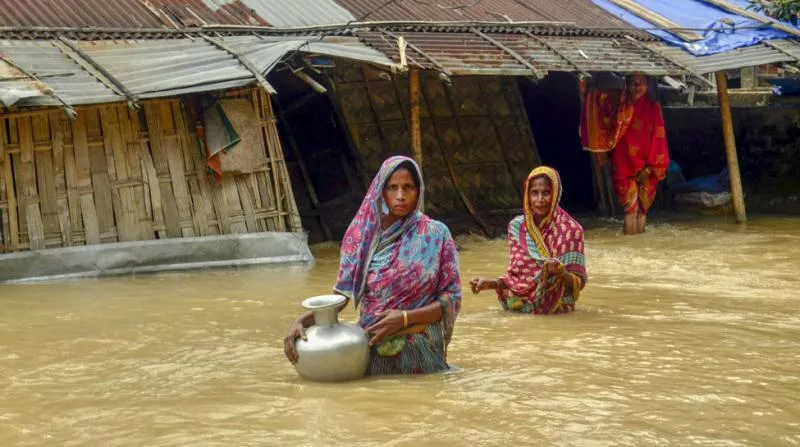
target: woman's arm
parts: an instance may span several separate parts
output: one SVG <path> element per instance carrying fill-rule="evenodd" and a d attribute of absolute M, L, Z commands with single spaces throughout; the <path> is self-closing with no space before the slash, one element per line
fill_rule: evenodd
<path fill-rule="evenodd" d="M 435 302 L 418 309 L 406 311 L 407 313 L 406 327 L 417 324 L 426 325 L 441 320 L 443 313 L 441 303 Z"/>
<path fill-rule="evenodd" d="M 470 284 L 473 294 L 478 294 L 484 290 L 496 290 L 498 287 L 499 281 L 485 278 L 481 277 L 476 277 L 471 280 Z"/>

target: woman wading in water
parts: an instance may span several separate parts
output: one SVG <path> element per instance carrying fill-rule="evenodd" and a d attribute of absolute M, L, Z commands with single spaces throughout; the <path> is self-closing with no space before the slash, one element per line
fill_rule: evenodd
<path fill-rule="evenodd" d="M 501 304 L 506 310 L 537 314 L 563 313 L 573 311 L 577 300 L 588 279 L 584 260 L 584 235 L 582 226 L 559 206 L 562 193 L 562 187 L 559 175 L 554 169 L 542 166 L 535 169 L 530 173 L 525 183 L 524 215 L 516 217 L 509 223 L 508 238 L 510 253 L 509 265 L 506 273 L 496 279 L 475 277 L 471 282 L 471 288 L 475 295 L 485 290 L 494 290 Z"/>
<path fill-rule="evenodd" d="M 359 323 L 370 335 L 370 360 L 366 375 L 433 373 L 449 369 L 446 359 L 446 353 L 461 302 L 461 288 L 456 247 L 447 226 L 420 213 L 419 206 L 424 194 L 424 186 L 419 168 L 411 158 L 397 156 L 387 159 L 374 179 L 366 196 L 343 238 L 338 279 L 333 291 L 352 299 L 360 312 Z M 304 329 L 314 324 L 313 313 L 307 313 L 294 322 L 284 340 L 286 357 L 293 363 L 297 361 L 295 342 L 298 337 L 305 337 Z"/>

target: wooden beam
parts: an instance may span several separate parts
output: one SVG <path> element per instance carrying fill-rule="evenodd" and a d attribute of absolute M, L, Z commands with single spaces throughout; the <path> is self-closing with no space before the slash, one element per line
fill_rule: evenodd
<path fill-rule="evenodd" d="M 423 158 L 421 136 L 421 97 L 420 93 L 421 87 L 420 74 L 420 70 L 416 69 L 411 69 L 409 73 L 409 95 L 410 109 L 409 122 L 412 154 L 420 169 L 423 170 Z M 420 209 L 424 211 L 424 203 L 420 202 Z"/>
<path fill-rule="evenodd" d="M 438 70 L 446 76 L 448 77 L 452 76 L 452 72 L 446 69 L 441 63 L 421 49 L 406 39 L 404 39 L 406 46 L 425 58 Z M 398 36 L 387 30 L 381 28 L 380 32 L 398 41 L 401 36 Z"/>
<path fill-rule="evenodd" d="M 656 13 L 636 3 L 632 0 L 610 0 L 611 3 L 627 11 L 680 38 L 685 41 L 690 42 L 698 41 L 704 39 L 703 35 L 690 31 L 682 31 L 680 25 L 659 14 Z"/>
<path fill-rule="evenodd" d="M 477 29 L 476 27 L 470 30 L 475 34 L 482 38 L 511 56 L 520 63 L 526 67 L 529 68 L 536 78 L 541 79 L 546 76 L 547 72 L 536 67 L 530 62 L 519 54 L 500 42 Z"/>
<path fill-rule="evenodd" d="M 718 97 L 723 129 L 723 133 L 731 187 L 733 198 L 733 206 L 736 217 L 737 223 L 742 224 L 747 222 L 741 177 L 737 154 L 733 124 L 727 84 L 727 76 L 725 72 L 716 72 L 716 77 Z"/>
<path fill-rule="evenodd" d="M 411 145 L 412 153 L 415 159 L 422 169 L 423 162 L 421 138 L 421 120 L 420 115 L 421 111 L 420 100 L 420 71 L 417 69 L 412 69 L 409 73 L 409 91 L 410 113 L 410 125 Z"/>
<path fill-rule="evenodd" d="M 776 29 L 783 31 L 796 37 L 800 37 L 800 30 L 794 27 L 784 24 L 777 20 L 766 16 L 759 13 L 742 8 L 725 0 L 699 0 L 705 3 L 712 5 L 716 7 L 756 21 Z"/>
<path fill-rule="evenodd" d="M 14 172 L 12 166 L 12 159 L 11 154 L 3 150 L 2 146 L 5 144 L 6 136 L 6 122 L 0 118 L 0 157 L 3 157 L 0 161 L 0 169 L 3 169 L 3 179 L 5 183 L 6 200 L 8 206 L 6 211 L 9 223 L 9 234 L 5 245 L 18 246 L 20 242 L 19 235 L 19 227 L 18 212 L 14 179 Z"/>

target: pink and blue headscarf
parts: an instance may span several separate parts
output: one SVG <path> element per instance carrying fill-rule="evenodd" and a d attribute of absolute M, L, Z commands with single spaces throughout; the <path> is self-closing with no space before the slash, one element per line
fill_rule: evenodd
<path fill-rule="evenodd" d="M 443 223 L 431 219 L 419 210 L 425 189 L 420 169 L 412 159 L 402 156 L 394 156 L 385 161 L 376 175 L 356 215 L 348 228 L 342 241 L 339 274 L 334 290 L 352 298 L 356 306 L 361 306 L 361 324 L 365 325 L 374 320 L 374 315 L 385 310 L 419 308 L 438 300 L 446 307 L 445 314 L 454 318 L 460 307 L 461 291 L 456 247 L 448 229 Z M 389 178 L 402 165 L 415 170 L 419 185 L 418 202 L 411 213 L 385 230 L 381 227 L 382 216 L 386 213 L 382 193 Z"/>

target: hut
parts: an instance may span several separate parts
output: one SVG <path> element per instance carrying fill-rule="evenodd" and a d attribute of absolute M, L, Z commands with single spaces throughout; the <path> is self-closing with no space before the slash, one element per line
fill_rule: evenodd
<path fill-rule="evenodd" d="M 701 69 L 702 59 L 665 44 L 658 36 L 644 33 L 588 0 L 572 0 L 545 7 L 515 0 L 494 0 L 461 8 L 409 8 L 376 0 L 320 0 L 302 11 L 268 0 L 242 0 L 215 6 L 187 0 L 113 0 L 102 14 L 88 14 L 81 0 L 70 1 L 71 15 L 48 16 L 44 4 L 28 5 L 33 15 L 8 2 L 0 26 L 0 191 L 1 263 L 19 266 L 9 277 L 94 274 L 98 272 L 311 259 L 306 241 L 336 240 L 342 235 L 381 159 L 398 152 L 415 157 L 423 166 L 430 193 L 424 207 L 458 232 L 501 233 L 510 215 L 520 213 L 522 179 L 531 167 L 542 162 L 557 166 L 571 186 L 566 199 L 589 207 L 602 202 L 602 173 L 581 150 L 576 131 L 580 98 L 577 80 L 601 73 L 644 73 L 689 90 L 710 83 Z M 63 260 L 77 254 L 87 262 L 65 269 Z M 27 270 L 36 262 L 48 265 Z"/>
<path fill-rule="evenodd" d="M 160 30 L 105 34 L 101 32 L 39 30 L 35 32 L 7 30 L 0 43 L 0 251 L 0 281 L 34 277 L 62 277 L 220 265 L 277 262 L 311 262 L 311 257 L 300 219 L 278 132 L 271 96 L 275 89 L 263 78 L 287 52 L 300 51 L 360 58 L 366 62 L 392 65 L 386 58 L 346 37 L 313 44 L 305 38 L 235 36 L 209 37 L 207 32 L 178 33 Z"/>

